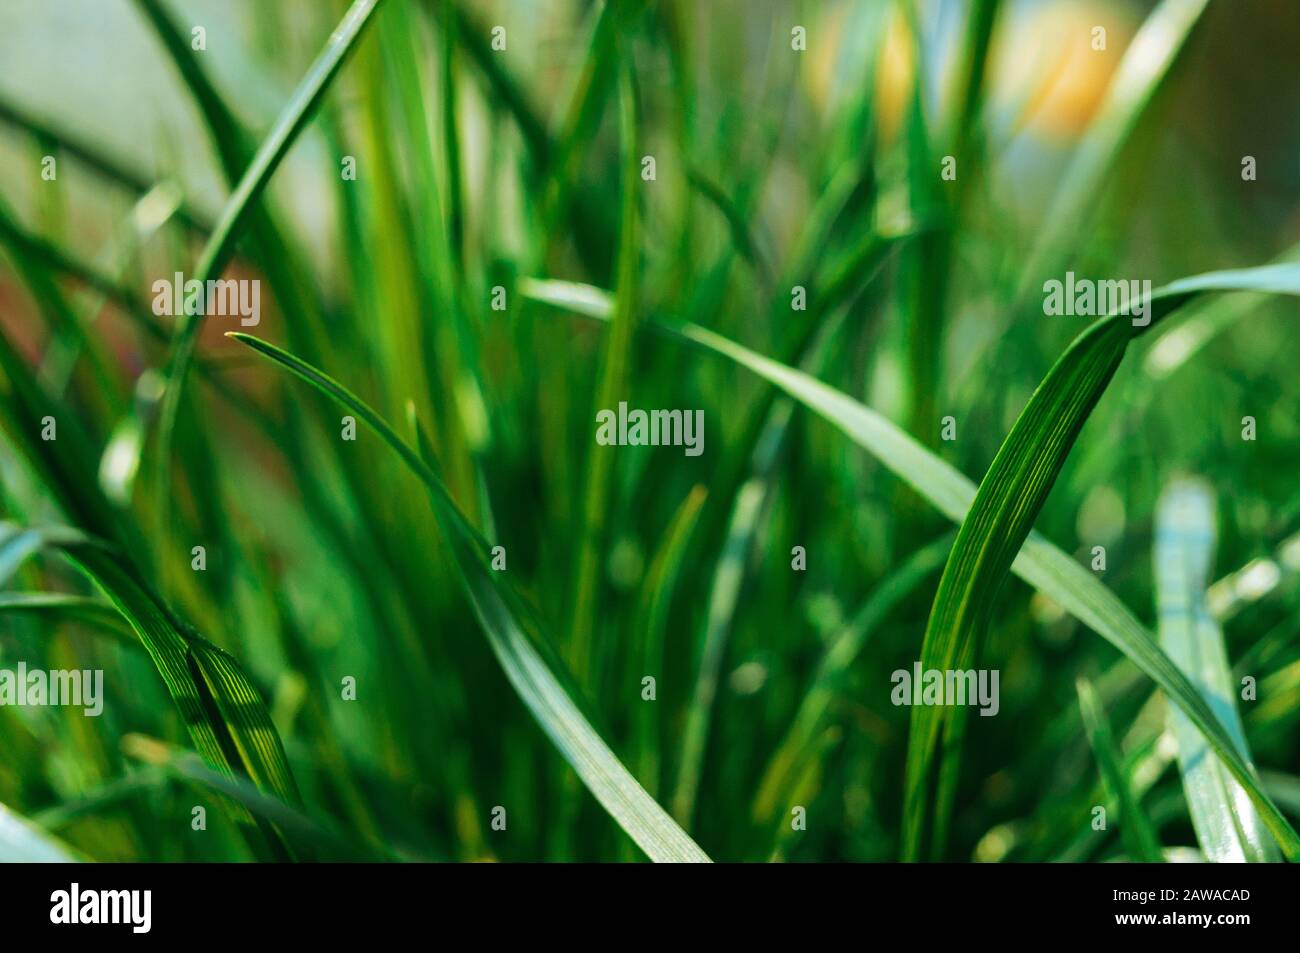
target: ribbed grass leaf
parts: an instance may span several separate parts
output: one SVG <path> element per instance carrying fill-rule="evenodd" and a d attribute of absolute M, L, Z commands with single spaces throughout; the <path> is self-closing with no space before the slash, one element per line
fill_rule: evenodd
<path fill-rule="evenodd" d="M 1230 737 L 1192 685 L 1130 611 L 1081 564 L 1029 529 L 1026 523 L 1019 545 L 1012 552 L 1011 570 L 1121 650 L 1184 711 L 1249 794 L 1262 819 L 1290 859 L 1300 859 L 1300 838 L 1261 788 L 1251 769 L 1238 755 Z M 655 328 L 722 355 L 766 379 L 831 422 L 954 521 L 964 522 L 976 498 L 975 484 L 949 464 L 926 449 L 885 417 L 811 376 L 763 356 L 699 326 L 653 324 Z M 1252 290 L 1283 294 L 1300 294 L 1300 267 L 1285 265 L 1195 276 L 1163 287 L 1152 296 L 1152 321 L 1203 292 Z M 568 282 L 534 280 L 521 283 L 521 291 L 533 299 L 605 321 L 611 310 L 609 295 L 601 290 Z M 1061 361 L 1067 363 L 1081 340 L 1094 353 L 1099 339 L 1111 347 L 1124 345 L 1136 327 L 1117 334 L 1123 324 L 1107 318 L 1090 328 Z M 935 711 L 927 706 L 917 706 L 912 713 Z M 1082 404 L 1072 404 L 1075 414 L 1083 412 Z M 1069 449 L 1056 441 L 1057 451 Z"/>
<path fill-rule="evenodd" d="M 378 413 L 329 376 L 276 346 L 240 332 L 231 335 L 328 395 L 369 424 L 428 488 L 434 509 L 450 548 L 467 596 L 508 679 L 549 738 L 607 812 L 653 861 L 707 862 L 709 858 L 636 781 L 595 730 L 564 683 L 571 680 L 543 642 L 533 640 L 522 622 L 516 599 L 484 563 L 489 546 L 461 514 L 432 466 L 421 430 L 419 452 L 408 445 Z"/>
<path fill-rule="evenodd" d="M 67 528 L 40 529 L 43 547 L 62 553 L 98 585 L 130 625 L 154 663 L 182 717 L 199 753 L 214 770 L 230 776 L 246 775 L 255 785 L 292 804 L 301 802 L 278 734 L 261 698 L 236 661 L 223 650 L 199 636 L 177 618 L 129 569 L 129 564 L 112 545 Z M 279 846 L 277 832 L 262 827 L 273 848 Z"/>
<path fill-rule="evenodd" d="M 1150 820 L 1144 812 L 1125 771 L 1120 753 L 1107 718 L 1092 684 L 1086 678 L 1078 678 L 1076 685 L 1084 726 L 1098 764 L 1105 788 L 1119 809 L 1118 822 L 1121 836 L 1132 859 L 1149 863 L 1160 863 L 1163 859 L 1159 842 Z"/>
<path fill-rule="evenodd" d="M 1209 273 L 1177 281 L 1152 293 L 1142 319 L 1118 314 L 1101 319 L 1076 338 L 1040 384 L 996 455 L 963 522 L 936 593 L 921 652 L 922 669 L 945 671 L 969 668 L 978 658 L 987 623 L 1001 587 L 1082 428 L 1120 364 L 1130 340 L 1158 324 L 1167 315 L 1206 291 L 1252 290 L 1288 294 L 1300 294 L 1300 266 L 1272 265 L 1238 271 Z M 932 856 L 941 854 L 956 781 L 956 766 L 967 708 L 912 707 L 904 811 L 904 858 L 918 858 L 925 826 L 931 774 L 941 727 L 946 727 L 945 762 L 936 799 Z M 1221 725 L 1208 719 L 1216 727 L 1217 744 L 1237 755 Z M 1274 807 L 1278 837 L 1296 835 Z M 1201 716 L 1213 716 L 1198 694 L 1189 696 Z M 1240 757 L 1235 764 L 1244 776 L 1252 772 Z M 1170 668 L 1168 657 L 1162 655 L 1162 667 Z M 1174 669 L 1186 688 L 1190 684 Z"/>
<path fill-rule="evenodd" d="M 1234 684 L 1220 628 L 1207 609 L 1206 595 L 1216 535 L 1213 495 L 1206 484 L 1195 480 L 1179 479 L 1167 486 L 1157 506 L 1154 562 L 1160 642 L 1164 650 L 1194 684 L 1229 733 L 1243 759 L 1250 761 L 1242 724 L 1233 700 Z M 1191 819 L 1203 854 L 1212 862 L 1275 861 L 1276 851 L 1248 797 L 1181 711 L 1171 707 L 1168 712 L 1169 728 L 1177 741 L 1179 765 Z"/>

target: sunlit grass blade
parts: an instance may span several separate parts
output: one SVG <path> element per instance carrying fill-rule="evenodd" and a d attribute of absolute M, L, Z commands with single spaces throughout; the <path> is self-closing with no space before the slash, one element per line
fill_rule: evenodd
<path fill-rule="evenodd" d="M 0 803 L 0 863 L 74 863 L 85 859 L 78 856 L 66 845 L 31 822 L 19 816 Z"/>
<path fill-rule="evenodd" d="M 1122 360 L 1130 340 L 1160 323 L 1166 316 L 1204 292 L 1249 289 L 1285 294 L 1300 294 L 1300 265 L 1272 265 L 1238 271 L 1210 273 L 1180 280 L 1153 292 L 1140 316 L 1117 314 L 1101 319 L 1075 339 L 1040 384 L 999 449 L 962 524 L 937 591 L 921 651 L 922 669 L 945 671 L 965 669 L 978 660 L 987 622 L 1001 587 L 1078 436 Z M 927 817 L 933 759 L 942 726 L 959 744 L 966 715 L 964 707 L 913 706 L 911 713 L 904 814 L 904 858 L 918 858 Z M 954 766 L 960 751 L 951 750 L 947 773 L 941 777 L 931 854 L 940 855 L 956 779 Z M 1197 695 L 1188 700 L 1201 704 L 1202 714 L 1211 713 Z M 1245 775 L 1251 770 L 1240 758 L 1236 766 Z M 1228 742 L 1219 725 L 1220 743 Z"/>
<path fill-rule="evenodd" d="M 1192 480 L 1177 480 L 1166 487 L 1158 505 L 1156 523 L 1155 568 L 1160 644 L 1172 660 L 1187 674 L 1231 736 L 1244 760 L 1250 761 L 1244 731 L 1233 700 L 1234 684 L 1220 628 L 1207 609 L 1206 592 L 1217 534 L 1212 493 L 1204 483 Z M 1170 707 L 1168 714 L 1169 727 L 1178 744 L 1178 760 L 1191 819 L 1203 854 L 1212 862 L 1275 861 L 1275 849 L 1244 789 L 1234 780 L 1182 712 Z"/>
<path fill-rule="evenodd" d="M 1035 533 L 1029 532 L 1009 568 L 1122 651 L 1188 715 L 1254 802 L 1262 819 L 1289 859 L 1300 859 L 1300 838 L 1264 792 L 1210 708 L 1133 614 L 1081 564 Z M 818 413 L 913 487 L 950 519 L 963 523 L 977 495 L 974 484 L 950 464 L 927 450 L 885 417 L 809 375 L 758 354 L 708 330 L 689 324 L 670 326 L 655 323 L 653 327 L 728 358 L 754 372 Z M 1211 273 L 1175 282 L 1154 293 L 1152 320 L 1203 292 L 1253 290 L 1282 294 L 1300 294 L 1300 270 L 1292 266 L 1268 266 L 1240 271 Z M 549 280 L 524 282 L 520 289 L 535 300 L 605 321 L 612 307 L 607 292 L 569 282 Z M 1108 325 L 1101 321 L 1086 334 L 1092 337 Z"/>
<path fill-rule="evenodd" d="M 531 638 L 512 603 L 517 601 L 485 565 L 488 546 L 459 511 L 432 467 L 422 431 L 420 452 L 410 447 L 378 413 L 333 379 L 281 349 L 244 333 L 231 335 L 331 397 L 369 424 L 427 487 L 467 595 L 491 647 L 516 692 L 542 728 L 603 807 L 653 861 L 708 861 L 708 857 L 643 789 L 598 734 L 565 687 L 558 660 L 549 658 L 544 643 Z"/>
<path fill-rule="evenodd" d="M 1076 683 L 1080 707 L 1089 741 L 1093 749 L 1106 790 L 1119 809 L 1118 823 L 1121 837 L 1133 859 L 1149 863 L 1157 863 L 1163 860 L 1158 838 L 1125 773 L 1122 760 L 1109 723 L 1092 684 L 1086 678 L 1079 678 Z"/>

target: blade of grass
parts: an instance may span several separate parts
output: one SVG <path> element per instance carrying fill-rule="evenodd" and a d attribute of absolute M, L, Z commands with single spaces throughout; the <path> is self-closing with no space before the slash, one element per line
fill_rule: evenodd
<path fill-rule="evenodd" d="M 682 569 L 685 551 L 707 492 L 702 485 L 697 485 L 683 501 L 664 534 L 659 549 L 652 561 L 638 600 L 636 645 L 641 647 L 639 676 L 650 675 L 662 682 L 665 661 L 664 648 L 670 603 Z M 661 723 L 656 706 L 643 703 L 637 706 L 635 737 L 638 754 L 637 767 L 643 785 L 651 796 L 657 796 L 661 764 L 660 753 Z"/>
<path fill-rule="evenodd" d="M 214 792 L 235 801 L 254 815 L 272 824 L 300 849 L 318 852 L 322 861 L 392 860 L 397 858 L 384 848 L 354 842 L 322 821 L 311 817 L 277 797 L 267 793 L 249 781 L 212 770 L 199 756 L 194 753 L 139 734 L 127 734 L 122 739 L 122 748 L 127 755 L 155 768 L 160 768 L 167 775 L 187 782 L 197 790 Z"/>
<path fill-rule="evenodd" d="M 591 420 L 602 410 L 617 407 L 620 400 L 628 399 L 631 347 L 637 320 L 637 276 L 639 271 L 640 245 L 638 218 L 639 194 L 636 92 L 630 70 L 620 72 L 619 88 L 622 182 L 622 203 L 618 261 L 618 280 L 612 328 L 603 357 L 600 380 Z M 584 685 L 590 685 L 594 632 L 599 607 L 601 570 L 616 455 L 614 448 L 591 445 L 583 512 L 571 609 L 569 657 L 574 676 Z"/>
<path fill-rule="evenodd" d="M 757 476 L 745 484 L 738 493 L 731 521 L 711 586 L 704 635 L 695 683 L 683 732 L 677 781 L 672 800 L 672 811 L 680 824 L 691 826 L 702 770 L 713 706 L 731 624 L 740 595 L 750 551 L 770 491 L 771 481 Z"/>
<path fill-rule="evenodd" d="M 55 144 L 60 151 L 75 157 L 104 177 L 120 184 L 139 195 L 144 195 L 156 186 L 156 182 L 108 155 L 97 147 L 66 132 L 55 128 L 36 118 L 4 99 L 0 99 L 0 120 L 29 132 L 42 141 Z M 199 233 L 211 233 L 213 226 L 210 216 L 187 205 L 183 205 L 177 210 L 176 218 L 188 228 Z"/>
<path fill-rule="evenodd" d="M 84 475 L 96 473 L 99 456 L 73 408 L 58 395 L 51 393 L 33 373 L 5 333 L 0 332 L 0 366 L 5 384 L 0 393 L 0 417 L 14 445 L 21 451 L 69 519 L 93 533 L 121 543 L 127 552 L 143 558 L 144 549 L 133 523 L 123 519 L 120 511 L 109 503 L 95 481 L 86 479 Z M 42 439 L 46 417 L 53 418 L 57 440 Z"/>
<path fill-rule="evenodd" d="M 962 526 L 937 590 L 921 651 L 922 669 L 946 671 L 967 668 L 978 658 L 988 620 L 999 591 L 1085 422 L 1101 397 L 1122 360 L 1130 340 L 1159 324 L 1167 315 L 1206 291 L 1257 290 L 1288 294 L 1300 294 L 1300 266 L 1272 265 L 1238 271 L 1211 273 L 1177 281 L 1153 292 L 1147 304 L 1146 324 L 1135 325 L 1127 314 L 1102 318 L 1075 339 L 1040 384 L 991 463 Z M 904 815 L 904 858 L 919 857 L 928 809 L 930 778 L 941 726 L 959 743 L 967 708 L 912 706 Z M 955 766 L 950 762 L 939 786 L 931 854 L 941 853 L 955 782 Z M 1203 714 L 1213 714 L 1197 695 Z M 1240 771 L 1251 772 L 1245 762 L 1238 758 Z M 1228 742 L 1220 724 L 1219 742 Z M 956 759 L 960 749 L 948 748 Z"/>
<path fill-rule="evenodd" d="M 1151 824 L 1130 784 L 1122 765 L 1122 760 L 1110 727 L 1095 690 L 1086 678 L 1079 678 L 1076 683 L 1080 707 L 1086 730 L 1096 758 L 1105 787 L 1119 809 L 1120 834 L 1133 860 L 1149 863 L 1163 862 L 1160 844 Z"/>
<path fill-rule="evenodd" d="M 65 844 L 0 804 L 0 863 L 74 863 L 85 859 L 79 857 Z"/>
<path fill-rule="evenodd" d="M 428 448 L 420 430 L 420 453 L 410 447 L 378 413 L 333 379 L 285 351 L 252 336 L 232 331 L 229 336 L 242 342 L 340 403 L 370 425 L 427 487 L 465 589 L 491 647 L 512 685 L 541 727 L 603 807 L 654 861 L 705 861 L 709 859 L 641 787 L 604 742 L 564 686 L 564 676 L 557 659 L 548 660 L 544 642 L 532 640 L 511 603 L 518 601 L 486 566 L 485 557 L 490 548 L 459 511 L 429 461 Z"/>
<path fill-rule="evenodd" d="M 278 734 L 260 697 L 233 657 L 188 628 L 127 568 L 129 564 L 115 547 L 74 530 L 55 528 L 40 530 L 44 547 L 60 552 L 101 588 L 141 640 L 182 715 L 198 750 L 215 770 L 231 775 L 246 775 L 258 786 L 293 804 L 301 801 Z M 262 828 L 273 848 L 279 845 L 279 836 L 273 829 Z"/>
<path fill-rule="evenodd" d="M 381 0 L 355 0 L 278 117 L 227 202 L 201 254 L 195 272 L 202 285 L 220 276 L 232 257 L 239 231 L 276 169 L 316 111 L 335 76 L 358 41 Z M 199 328 L 204 315 L 185 315 L 178 325 L 168 370 L 168 380 L 159 415 L 157 447 L 160 475 L 156 489 L 159 496 L 160 525 L 165 525 L 169 507 L 166 498 L 172 439 L 178 416 L 186 375 L 197 344 Z"/>
<path fill-rule="evenodd" d="M 787 733 L 769 760 L 754 800 L 753 815 L 756 822 L 767 825 L 790 798 L 795 782 L 816 738 L 827 726 L 832 705 L 841 694 L 845 677 L 873 634 L 895 606 L 915 590 L 923 581 L 942 567 L 953 542 L 954 534 L 948 531 L 939 538 L 915 551 L 884 578 L 860 608 L 835 636 L 824 652 L 810 686 L 801 701 Z"/>
<path fill-rule="evenodd" d="M 692 168 L 688 172 L 688 183 L 704 197 L 722 216 L 728 226 L 733 244 L 744 260 L 750 265 L 763 288 L 765 298 L 769 295 L 775 280 L 775 276 L 771 264 L 750 232 L 745 214 L 722 188 L 699 169 Z"/>
<path fill-rule="evenodd" d="M 1160 642 L 1167 654 L 1192 681 L 1231 736 L 1242 758 L 1249 763 L 1249 755 L 1239 714 L 1233 702 L 1233 681 L 1220 629 L 1207 610 L 1206 593 L 1216 534 L 1213 500 L 1209 487 L 1198 480 L 1176 480 L 1167 486 L 1157 505 L 1154 561 Z M 1169 708 L 1168 725 L 1178 744 L 1178 761 L 1190 816 L 1203 854 L 1212 862 L 1276 861 L 1275 849 L 1247 796 L 1181 711 Z"/>
<path fill-rule="evenodd" d="M 160 770 L 149 765 L 141 769 L 118 777 L 76 797 L 34 813 L 31 820 L 44 829 L 56 833 L 67 828 L 80 819 L 100 812 L 109 810 L 145 791 L 157 788 L 167 783 L 167 776 Z"/>
<path fill-rule="evenodd" d="M 1288 859 L 1300 859 L 1300 838 L 1271 802 L 1208 706 L 1133 614 L 1081 564 L 1036 533 L 1030 531 L 1010 569 L 1124 653 L 1186 713 L 1248 793 Z M 671 326 L 650 322 L 651 327 L 725 357 L 754 372 L 828 420 L 900 478 L 908 482 L 948 518 L 963 523 L 977 495 L 974 484 L 950 464 L 926 449 L 885 417 L 809 375 L 758 354 L 708 330 L 689 324 Z M 1235 272 L 1215 272 L 1175 282 L 1157 291 L 1165 309 L 1185 302 L 1198 294 L 1213 291 L 1257 290 L 1283 294 L 1300 294 L 1300 270 L 1290 266 L 1267 266 Z M 612 306 L 607 291 L 561 281 L 529 281 L 521 284 L 521 291 L 534 299 L 599 320 L 607 320 Z"/>
<path fill-rule="evenodd" d="M 39 592 L 0 592 L 0 615 L 7 613 L 23 613 L 47 618 L 53 621 L 70 621 L 100 629 L 124 644 L 137 648 L 139 644 L 134 631 L 115 608 L 96 599 L 59 593 Z"/>

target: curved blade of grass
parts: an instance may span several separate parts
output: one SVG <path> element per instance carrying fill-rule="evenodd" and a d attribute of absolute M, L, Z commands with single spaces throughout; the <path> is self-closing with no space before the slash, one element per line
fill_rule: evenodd
<path fill-rule="evenodd" d="M 1155 567 L 1160 643 L 1173 661 L 1188 675 L 1229 733 L 1243 759 L 1250 761 L 1242 724 L 1233 700 L 1233 681 L 1220 628 L 1208 611 L 1206 597 L 1216 532 L 1213 498 L 1208 486 L 1198 480 L 1176 480 L 1165 489 L 1157 506 L 1155 553 Z M 1275 850 L 1247 796 L 1181 711 L 1171 707 L 1168 712 L 1169 728 L 1177 741 L 1179 766 L 1191 819 L 1203 854 L 1212 862 L 1275 861 Z"/>
<path fill-rule="evenodd" d="M 696 679 L 686 717 L 677 781 L 672 800 L 672 812 L 679 822 L 690 827 L 701 776 L 713 705 L 732 621 L 740 595 L 750 552 L 771 486 L 771 480 L 756 476 L 744 484 L 738 493 L 722 552 L 719 558 L 710 592 L 703 642 Z"/>
<path fill-rule="evenodd" d="M 134 576 L 120 552 L 111 545 L 66 528 L 40 530 L 44 547 L 61 552 L 99 586 L 130 625 L 154 663 L 183 718 L 198 751 L 215 770 L 231 776 L 245 775 L 261 788 L 292 804 L 301 801 L 278 734 L 260 697 L 233 657 L 192 631 Z M 282 846 L 276 831 L 262 827 L 273 849 Z"/>
<path fill-rule="evenodd" d="M 1123 763 L 1110 726 L 1094 688 L 1086 678 L 1078 678 L 1076 685 L 1080 707 L 1087 735 L 1098 764 L 1105 788 L 1119 807 L 1120 833 L 1127 850 L 1134 860 L 1150 863 L 1163 862 L 1160 844 L 1150 820 L 1144 812 L 1123 768 Z"/>
<path fill-rule="evenodd" d="M 516 600 L 484 563 L 489 546 L 459 511 L 429 461 L 428 449 L 420 430 L 420 453 L 410 447 L 378 413 L 326 374 L 277 347 L 252 336 L 232 331 L 228 336 L 242 342 L 342 404 L 370 425 L 428 488 L 435 511 L 450 547 L 468 598 L 508 679 L 546 734 L 603 807 L 653 861 L 707 862 L 709 858 L 641 787 L 591 725 L 564 684 L 564 673 L 557 659 L 548 659 L 544 644 L 533 642 L 512 605 Z"/>
<path fill-rule="evenodd" d="M 1133 614 L 1081 564 L 1036 533 L 1029 532 L 1009 568 L 1119 649 L 1143 671 L 1187 714 L 1237 781 L 1243 785 L 1288 859 L 1300 859 L 1300 839 L 1266 794 L 1203 699 Z M 811 376 L 763 356 L 697 325 L 650 326 L 722 355 L 761 376 L 832 423 L 955 522 L 963 522 L 976 497 L 975 484 L 944 460 L 933 454 L 885 417 Z M 1300 295 L 1300 269 L 1295 266 L 1267 266 L 1259 268 L 1206 274 L 1172 283 L 1153 294 L 1152 326 L 1160 315 L 1204 292 L 1251 290 Z M 607 292 L 564 281 L 533 281 L 521 282 L 521 292 L 545 303 L 605 321 L 611 308 Z M 1094 336 L 1100 323 L 1085 334 Z"/>
<path fill-rule="evenodd" d="M 218 278 L 232 257 L 240 228 L 280 163 L 316 111 L 330 84 L 355 46 L 381 0 L 355 0 L 278 117 L 226 204 L 202 252 L 195 270 L 196 277 L 205 287 L 208 280 Z M 170 482 L 166 478 L 173 432 L 176 425 L 186 375 L 193 358 L 203 314 L 183 316 L 176 332 L 160 414 L 157 451 L 163 475 L 156 489 L 161 496 Z M 159 504 L 164 517 L 168 514 L 165 501 Z"/>
<path fill-rule="evenodd" d="M 7 613 L 20 613 L 49 618 L 54 621 L 68 621 L 93 627 L 102 630 L 128 646 L 138 647 L 139 643 L 134 632 L 118 611 L 111 606 L 96 599 L 60 593 L 40 592 L 0 592 L 0 615 Z"/>
<path fill-rule="evenodd" d="M 640 646 L 641 676 L 650 675 L 662 680 L 664 661 L 664 647 L 670 603 L 680 574 L 687 545 L 707 493 L 704 485 L 697 485 L 683 501 L 666 530 L 647 574 L 638 600 L 636 645 Z M 660 760 L 660 723 L 655 706 L 643 703 L 636 707 L 637 769 L 643 784 L 650 795 L 655 796 L 659 788 Z"/>
<path fill-rule="evenodd" d="M 1243 293 L 1227 295 L 1197 307 L 1195 315 L 1186 318 L 1157 336 L 1144 356 L 1143 367 L 1148 376 L 1157 381 L 1171 375 L 1205 347 L 1211 341 L 1254 311 L 1268 297 L 1261 294 Z M 1278 255 L 1273 264 L 1285 264 L 1300 261 L 1300 243 L 1291 246 Z"/>
<path fill-rule="evenodd" d="M 1210 273 L 1180 280 L 1153 292 L 1147 304 L 1146 323 L 1137 326 L 1129 315 L 1114 315 L 1101 319 L 1076 338 L 1040 384 L 1000 448 L 988 470 L 960 530 L 936 594 L 921 651 L 922 669 L 946 671 L 967 668 L 978 658 L 987 622 L 1001 587 L 1082 428 L 1118 368 L 1130 340 L 1158 324 L 1167 315 L 1205 291 L 1255 290 L 1292 294 L 1300 293 L 1300 266 L 1272 265 L 1238 271 Z M 941 853 L 956 782 L 955 765 L 967 711 L 964 707 L 913 706 L 911 716 L 904 812 L 904 858 L 918 858 L 925 826 L 933 759 L 944 724 L 954 744 L 937 793 L 932 856 Z M 1230 740 L 1216 721 L 1218 741 L 1231 748 Z M 1237 759 L 1241 772 L 1251 773 L 1244 760 Z M 1203 714 L 1213 714 L 1197 694 Z"/>
<path fill-rule="evenodd" d="M 85 859 L 79 857 L 65 844 L 0 804 L 0 863 L 74 863 Z"/>
<path fill-rule="evenodd" d="M 168 778 L 160 769 L 150 766 L 146 766 L 141 769 L 118 777 L 70 799 L 36 812 L 31 819 L 45 830 L 56 833 L 67 828 L 80 819 L 114 808 L 144 791 L 157 788 L 167 783 Z"/>
<path fill-rule="evenodd" d="M 774 271 L 767 257 L 750 231 L 745 214 L 722 188 L 697 168 L 690 168 L 687 174 L 689 184 L 704 197 L 722 216 L 728 227 L 733 245 L 743 258 L 751 267 L 765 289 L 773 287 L 775 279 Z"/>

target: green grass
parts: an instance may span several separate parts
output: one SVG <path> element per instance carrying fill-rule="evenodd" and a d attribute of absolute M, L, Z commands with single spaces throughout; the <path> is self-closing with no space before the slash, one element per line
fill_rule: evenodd
<path fill-rule="evenodd" d="M 1202 0 L 1082 6 L 1109 30 L 1109 49 L 1035 31 L 1078 21 L 1067 2 L 749 4 L 278 0 L 264 36 L 245 35 L 237 17 L 208 23 L 209 51 L 191 48 L 192 9 L 177 0 L 135 0 L 99 23 L 142 56 L 160 64 L 166 102 L 154 142 L 99 141 L 93 114 L 33 109 L 0 64 L 0 261 L 0 668 L 103 669 L 106 711 L 0 704 L 0 859 L 161 860 L 1061 861 L 1299 859 L 1300 495 L 1297 491 L 1296 184 L 1279 171 L 1295 123 L 1289 62 L 1266 42 L 1300 28 Z M 230 317 L 154 315 L 151 281 L 174 274 L 260 280 L 263 322 L 246 333 Z M 1039 313 L 1042 282 L 1065 275 L 1151 279 L 1151 323 Z M 644 409 L 703 409 L 704 448 L 598 445 L 594 415 L 621 402 Z M 892 672 L 997 669 L 999 714 L 892 702 Z M 1015 51 L 1033 48 L 1071 75 L 1056 88 L 1044 66 L 1014 81 Z M 1259 153 L 1260 181 L 1242 180 L 1238 153 Z M 57 180 L 40 178 L 43 155 L 58 157 Z M 192 159 L 219 185 L 205 199 Z M 119 109 L 150 109 L 144 88 Z"/>

